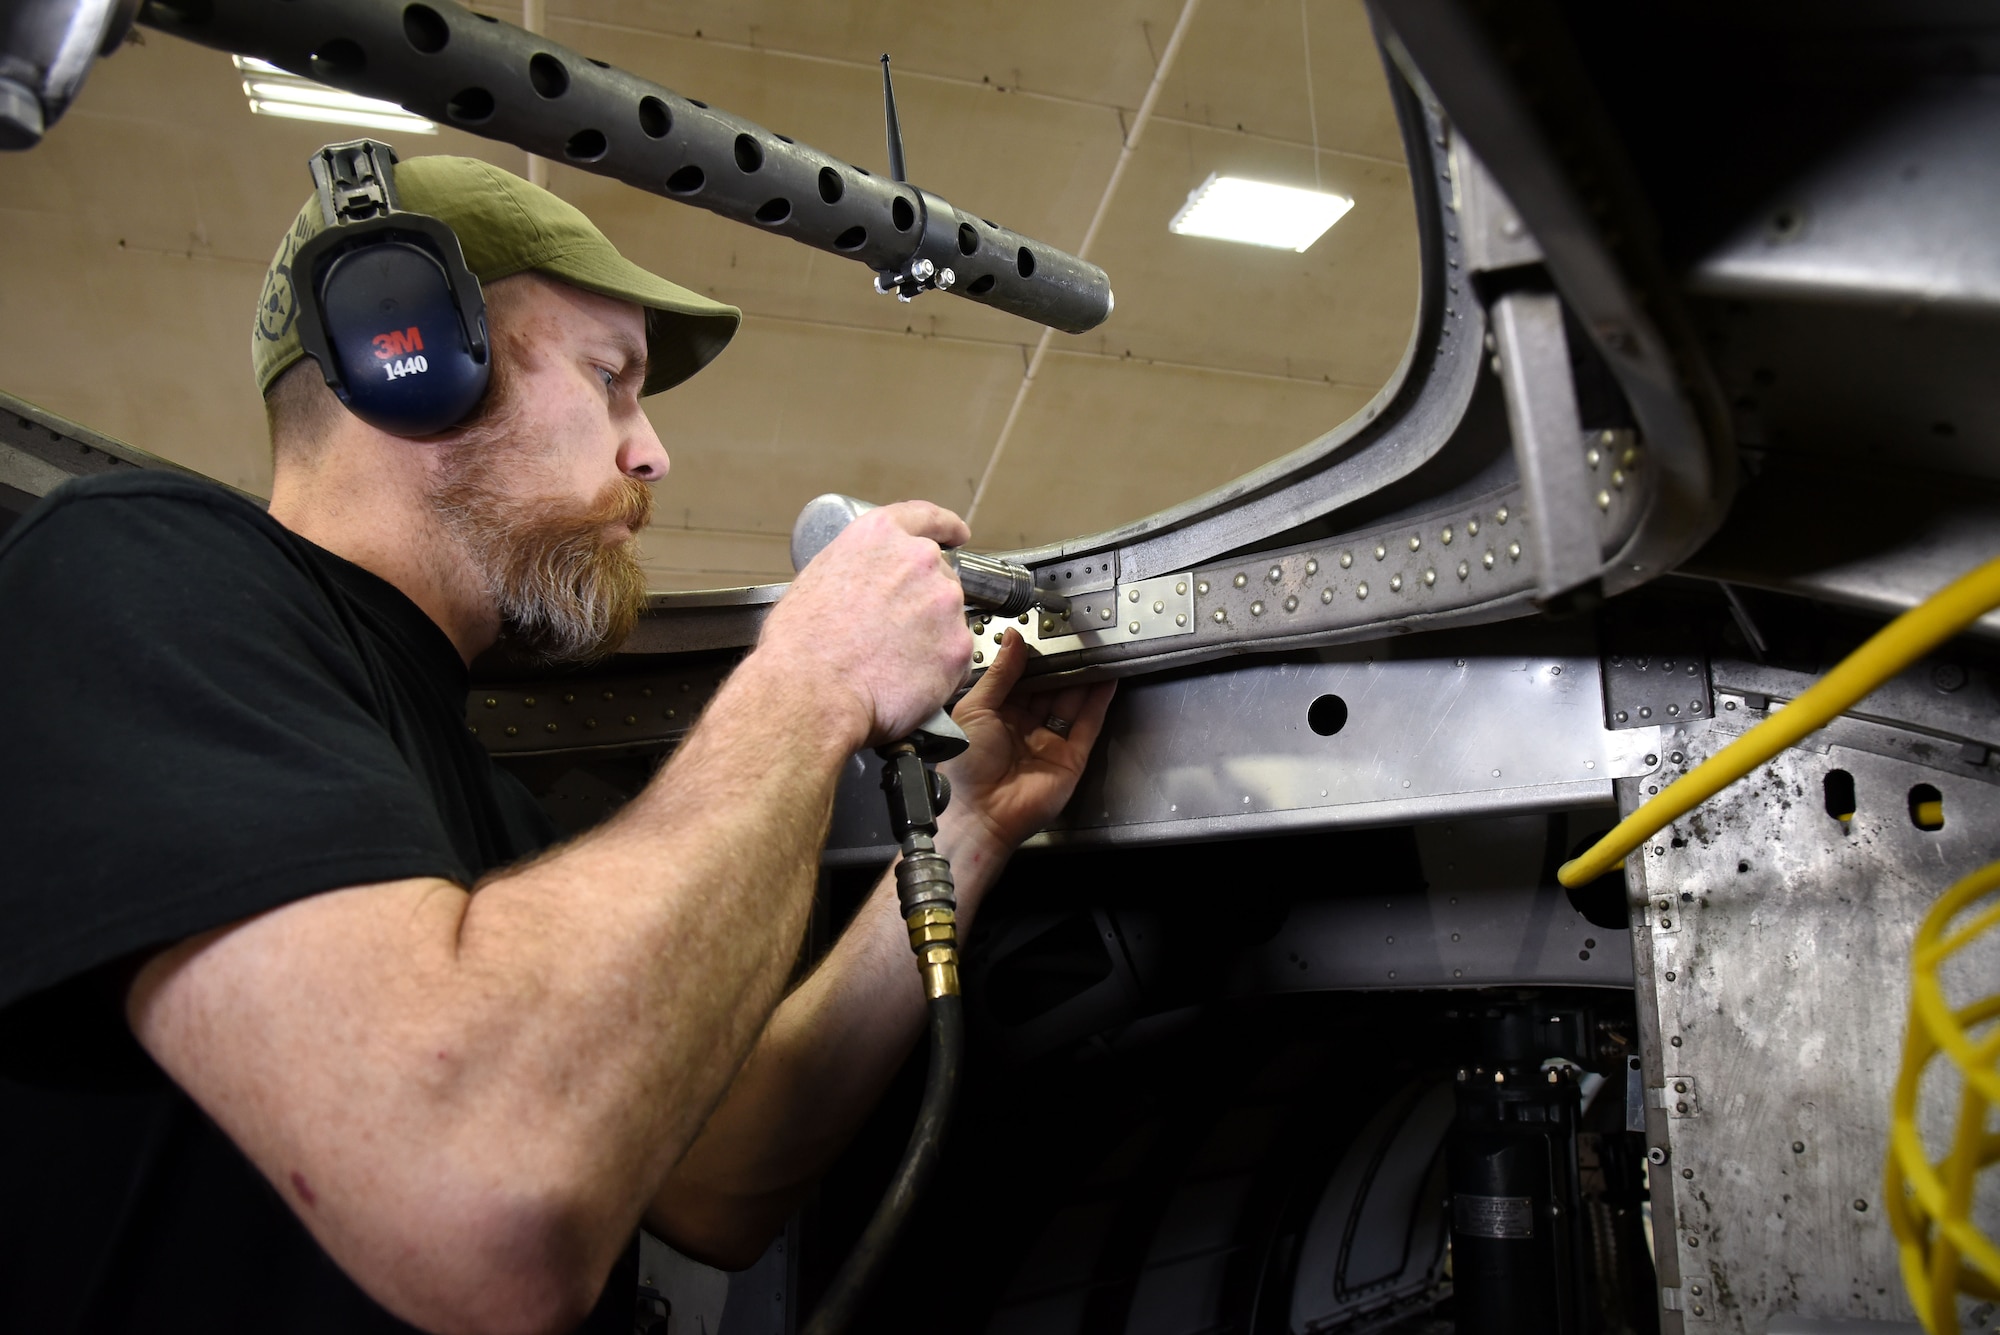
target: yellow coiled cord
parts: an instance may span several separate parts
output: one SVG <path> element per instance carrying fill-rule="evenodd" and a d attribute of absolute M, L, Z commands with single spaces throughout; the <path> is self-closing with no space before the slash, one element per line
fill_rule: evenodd
<path fill-rule="evenodd" d="M 2000 903 L 1989 904 L 1958 931 L 1950 930 L 1955 919 L 2000 888 L 2000 862 L 1994 862 L 1953 885 L 1927 913 L 1917 933 L 1913 950 L 1911 1007 L 1902 1065 L 1893 1095 L 1885 1199 L 1907 1289 L 1925 1329 L 1933 1335 L 1957 1335 L 1957 1297 L 1962 1292 L 1987 1300 L 2000 1299 L 2000 1248 L 1981 1233 L 1971 1218 L 1977 1173 L 2000 1158 L 2000 1136 L 1987 1132 L 1988 1111 L 2000 1102 L 2000 995 L 1954 1009 L 1947 998 L 1939 973 L 1942 964 L 2000 921 Z M 1957 1122 L 1950 1149 L 1936 1165 L 1929 1160 L 1918 1125 L 1920 1083 L 1928 1064 L 1941 1052 L 1958 1071 L 1962 1082 Z"/>

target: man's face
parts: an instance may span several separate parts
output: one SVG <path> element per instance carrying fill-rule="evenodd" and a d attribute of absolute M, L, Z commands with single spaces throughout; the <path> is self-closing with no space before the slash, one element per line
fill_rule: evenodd
<path fill-rule="evenodd" d="M 502 621 L 502 636 L 518 652 L 550 662 L 586 659 L 609 651 L 628 634 L 645 600 L 635 535 L 651 517 L 651 482 L 666 475 L 668 458 L 638 400 L 647 357 L 642 309 L 529 273 L 495 283 L 486 290 L 494 349 L 494 382 L 477 418 L 441 446 L 429 501 L 494 599 Z"/>

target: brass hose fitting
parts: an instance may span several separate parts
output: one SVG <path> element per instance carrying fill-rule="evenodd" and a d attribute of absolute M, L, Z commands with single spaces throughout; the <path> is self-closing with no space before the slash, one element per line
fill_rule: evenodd
<path fill-rule="evenodd" d="M 913 909 L 905 918 L 912 949 L 917 955 L 924 980 L 926 995 L 930 999 L 959 994 L 958 957 L 955 935 L 955 912 L 952 906 L 933 903 Z"/>

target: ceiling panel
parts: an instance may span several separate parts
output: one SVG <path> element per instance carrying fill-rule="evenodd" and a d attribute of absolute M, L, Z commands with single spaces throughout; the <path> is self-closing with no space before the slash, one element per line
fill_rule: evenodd
<path fill-rule="evenodd" d="M 1018 350 L 1007 346 L 845 330 L 752 317 L 736 343 L 708 369 L 679 389 L 648 401 L 648 409 L 674 464 L 655 502 L 658 515 L 682 526 L 787 533 L 801 505 L 816 494 L 838 490 L 873 499 L 966 496 L 1017 387 L 1021 365 Z"/>
<path fill-rule="evenodd" d="M 1181 11 L 1179 0 L 1097 0 L 1087 5 L 1068 0 L 963 0 L 946 6 L 893 0 L 878 4 L 804 3 L 791 0 L 551 0 L 550 19 L 582 17 L 634 30 L 700 38 L 716 46 L 738 45 L 759 51 L 803 53 L 820 62 L 864 66 L 879 85 L 878 56 L 890 52 L 898 75 L 899 102 L 905 77 L 949 80 L 1136 108 L 1152 77 L 1157 58 Z M 729 105 L 700 90 L 710 86 L 703 80 L 669 87 L 720 106 Z M 585 53 L 611 60 L 617 48 L 605 45 Z M 501 5 L 481 5 L 491 13 L 508 13 Z M 1226 14 L 1226 3 L 1210 7 Z"/>
<path fill-rule="evenodd" d="M 1393 111 L 1384 92 L 1384 75 L 1363 6 L 1337 0 L 1235 0 L 1225 4 L 1206 4 L 1199 10 L 1189 40 L 1166 84 L 1162 108 L 1175 117 L 1217 128 L 1298 143 L 1312 143 L 1315 125 L 1320 148 L 1400 163 L 1404 157 Z M 1311 89 L 1302 40 L 1310 36 Z"/>
<path fill-rule="evenodd" d="M 1111 353 L 1194 364 L 1379 387 L 1401 358 L 1414 316 L 1419 276 L 1413 208 L 1406 170 L 1399 164 L 1327 156 L 1322 167 L 1325 188 L 1354 198 L 1356 206 L 1304 254 L 1170 233 L 1167 222 L 1212 171 L 1309 186 L 1313 183 L 1310 150 L 1187 126 L 1161 125 L 1151 128 L 1126 175 L 1107 219 L 1098 258 L 1115 277 L 1119 309 L 1105 326 L 1071 342 Z"/>
<path fill-rule="evenodd" d="M 974 540 L 1011 549 L 1053 542 L 1135 520 L 1229 480 L 1319 436 L 1366 404 L 1374 390 L 1213 371 L 1057 355 L 1047 362 L 1009 442 L 1006 461 L 982 509 Z"/>

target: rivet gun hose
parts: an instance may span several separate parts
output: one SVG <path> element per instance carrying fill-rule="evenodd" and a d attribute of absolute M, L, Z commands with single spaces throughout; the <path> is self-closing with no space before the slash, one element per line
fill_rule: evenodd
<path fill-rule="evenodd" d="M 884 784 L 901 851 L 895 872 L 899 905 L 922 976 L 928 1011 L 929 1061 L 918 1115 L 900 1163 L 885 1195 L 805 1328 L 805 1335 L 839 1335 L 849 1327 L 883 1268 L 937 1164 L 961 1071 L 964 1029 L 956 937 L 955 888 L 948 860 L 934 847 L 935 816 L 948 796 L 948 788 L 925 766 L 913 743 L 906 741 L 884 749 Z"/>

